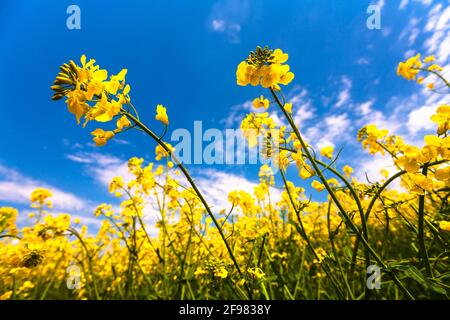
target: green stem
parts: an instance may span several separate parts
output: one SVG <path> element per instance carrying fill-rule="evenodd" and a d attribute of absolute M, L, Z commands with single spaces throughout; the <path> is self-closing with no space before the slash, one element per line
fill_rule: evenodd
<path fill-rule="evenodd" d="M 330 217 L 331 211 L 331 201 L 329 201 L 327 212 L 327 227 L 329 236 L 329 240 L 331 245 L 332 251 L 335 258 L 342 277 L 346 286 L 349 295 L 352 300 L 356 299 L 355 298 L 350 286 L 348 282 L 347 276 L 345 274 L 343 270 L 342 265 L 338 256 L 334 240 L 336 233 L 331 231 L 331 221 Z"/>
<path fill-rule="evenodd" d="M 433 277 L 432 272 L 425 243 L 424 230 L 424 220 L 425 200 L 425 190 L 423 194 L 419 196 L 418 220 L 418 235 L 419 249 L 419 253 L 421 257 L 422 263 L 425 266 L 428 277 Z M 427 177 L 428 166 L 425 164 L 422 169 L 422 174 Z"/>

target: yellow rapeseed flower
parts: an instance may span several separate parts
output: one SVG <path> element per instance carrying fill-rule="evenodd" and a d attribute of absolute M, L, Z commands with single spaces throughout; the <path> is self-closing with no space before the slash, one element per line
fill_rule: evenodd
<path fill-rule="evenodd" d="M 117 129 L 116 131 L 118 132 L 123 130 L 123 128 L 131 126 L 131 123 L 125 115 L 118 119 L 116 123 Z"/>
<path fill-rule="evenodd" d="M 114 132 L 112 131 L 104 131 L 104 130 L 100 128 L 96 128 L 91 134 L 94 136 L 93 141 L 95 142 L 96 146 L 102 146 L 106 145 L 107 141 L 114 137 Z"/>
<path fill-rule="evenodd" d="M 346 165 L 343 167 L 343 171 L 347 177 L 350 177 L 352 172 L 353 172 L 353 168 L 349 167 L 351 166 Z"/>
<path fill-rule="evenodd" d="M 333 155 L 334 148 L 331 146 L 327 146 L 325 147 L 320 150 L 320 154 L 323 156 L 328 157 L 326 158 L 332 159 Z"/>
<path fill-rule="evenodd" d="M 155 119 L 161 122 L 166 125 L 169 125 L 169 120 L 166 111 L 166 109 L 163 105 L 159 104 L 158 104 L 156 108 L 156 114 Z"/>
<path fill-rule="evenodd" d="M 422 64 L 420 60 L 420 54 L 417 54 L 417 55 L 408 59 L 404 62 L 400 62 L 397 69 L 397 75 L 401 76 L 408 80 L 414 80 L 419 72 L 419 68 L 420 68 Z"/>
<path fill-rule="evenodd" d="M 323 191 L 325 188 L 325 186 L 321 183 L 316 180 L 314 180 L 311 185 L 311 186 L 319 192 Z"/>
<path fill-rule="evenodd" d="M 262 95 L 258 98 L 255 98 L 252 103 L 255 108 L 259 108 L 264 107 L 262 108 L 268 109 L 269 105 L 269 100 Z"/>
<path fill-rule="evenodd" d="M 440 229 L 441 229 L 445 231 L 450 231 L 450 222 L 448 221 L 440 221 L 439 224 Z"/>

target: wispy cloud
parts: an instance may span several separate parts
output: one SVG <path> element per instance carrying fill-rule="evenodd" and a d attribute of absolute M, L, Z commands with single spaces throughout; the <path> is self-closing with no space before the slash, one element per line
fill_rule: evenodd
<path fill-rule="evenodd" d="M 402 0 L 399 5 L 398 9 L 401 10 L 405 9 L 411 1 L 412 2 L 419 3 L 425 6 L 429 6 L 433 1 L 434 0 L 411 0 L 413 1 L 407 0 Z"/>
<path fill-rule="evenodd" d="M 352 129 L 351 122 L 347 113 L 342 113 L 344 114 L 330 115 L 325 117 L 320 121 L 313 126 L 308 128 L 305 134 L 309 144 L 310 143 L 319 149 L 320 149 L 326 146 L 334 146 L 343 142 L 347 140 L 351 137 Z"/>
<path fill-rule="evenodd" d="M 424 48 L 426 49 L 428 54 L 435 54 L 438 62 L 443 63 L 447 62 L 450 55 L 450 6 L 444 6 L 441 4 L 437 4 L 430 10 L 424 31 L 428 33 L 427 39 L 424 44 Z"/>
<path fill-rule="evenodd" d="M 355 110 L 357 114 L 363 116 L 367 116 L 371 113 L 372 109 L 373 104 L 374 106 L 375 100 L 373 99 L 367 101 L 356 105 Z"/>
<path fill-rule="evenodd" d="M 416 40 L 420 33 L 419 23 L 419 19 L 412 17 L 404 28 L 400 34 L 399 39 L 400 40 L 405 40 L 405 38 L 408 42 L 408 45 L 411 46 L 415 44 Z"/>
<path fill-rule="evenodd" d="M 436 126 L 430 119 L 432 115 L 436 112 L 436 108 L 440 105 L 445 104 L 449 102 L 448 98 L 444 95 L 440 95 L 429 91 L 428 89 L 424 88 L 421 94 L 420 98 L 423 102 L 419 107 L 415 108 L 409 112 L 408 117 L 407 126 L 408 130 L 411 135 L 416 135 L 424 130 L 433 130 Z"/>
<path fill-rule="evenodd" d="M 288 102 L 292 103 L 293 107 L 293 115 L 294 121 L 297 125 L 301 126 L 305 124 L 307 120 L 309 120 L 315 117 L 316 110 L 314 106 L 313 101 L 308 92 L 305 88 L 296 87 L 288 94 L 287 99 L 288 97 Z"/>
<path fill-rule="evenodd" d="M 351 100 L 351 94 L 352 82 L 351 80 L 348 76 L 344 75 L 341 78 L 341 86 L 342 88 L 338 95 L 336 104 L 334 105 L 338 108 L 342 107 L 343 106 Z"/>
<path fill-rule="evenodd" d="M 208 20 L 208 24 L 212 31 L 225 34 L 231 43 L 239 43 L 242 26 L 249 14 L 249 1 L 245 0 L 227 0 L 225 1 L 220 1 L 214 4 L 211 10 L 210 18 Z"/>
<path fill-rule="evenodd" d="M 213 21 L 212 19 L 212 23 L 211 25 L 214 31 L 222 32 L 225 31 L 225 21 L 223 20 L 218 20 L 214 19 Z"/>
<path fill-rule="evenodd" d="M 253 102 L 249 100 L 244 102 L 240 104 L 234 105 L 231 107 L 229 113 L 227 117 L 221 120 L 221 123 L 225 125 L 227 129 L 228 128 L 237 128 L 244 117 L 246 112 L 248 112 L 253 109 L 252 103 Z"/>
<path fill-rule="evenodd" d="M 376 4 L 376 5 L 382 9 L 383 8 L 385 4 L 385 0 L 378 0 Z"/>
<path fill-rule="evenodd" d="M 374 156 L 368 155 L 364 155 L 358 159 L 358 164 L 355 169 L 356 174 L 356 178 L 360 181 L 366 182 L 368 178 L 369 182 L 380 182 L 384 178 L 381 172 L 382 169 L 387 170 L 390 175 L 398 171 L 391 158 L 378 154 Z M 398 189 L 399 185 L 398 181 L 389 187 Z"/>
<path fill-rule="evenodd" d="M 355 60 L 355 64 L 360 65 L 368 65 L 370 62 L 368 58 L 364 57 L 361 57 Z"/>
<path fill-rule="evenodd" d="M 126 179 L 131 178 L 131 174 L 128 171 L 128 166 L 126 161 L 114 156 L 102 154 L 94 152 L 79 152 L 72 154 L 67 154 L 66 156 L 68 159 L 78 163 L 84 164 L 87 172 L 96 181 L 104 186 L 108 186 L 112 179 L 117 176 L 121 176 Z"/>
<path fill-rule="evenodd" d="M 213 19 L 211 25 L 212 29 L 216 32 L 222 32 L 226 33 L 231 43 L 237 43 L 240 41 L 240 37 L 241 25 L 236 23 L 230 23 L 223 20 L 217 20 Z"/>
<path fill-rule="evenodd" d="M 64 191 L 60 189 L 50 185 L 43 181 L 36 180 L 32 178 L 23 175 L 19 172 L 15 170 L 2 165 L 0 165 L 0 200 L 18 205 L 29 204 L 32 191 L 39 187 L 42 187 L 50 190 L 53 194 L 52 201 L 56 210 L 63 211 L 74 211 L 85 210 L 90 207 L 88 201 L 84 200 L 69 192 Z"/>

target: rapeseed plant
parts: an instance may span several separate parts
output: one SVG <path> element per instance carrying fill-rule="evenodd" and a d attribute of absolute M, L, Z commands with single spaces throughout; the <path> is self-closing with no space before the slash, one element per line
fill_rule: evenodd
<path fill-rule="evenodd" d="M 0 207 L 0 299 L 365 299 L 448 299 L 450 292 L 449 258 L 450 228 L 449 200 L 450 190 L 450 105 L 439 105 L 431 119 L 436 124 L 436 135 L 425 135 L 422 147 L 407 144 L 402 138 L 372 124 L 360 129 L 356 138 L 369 154 L 390 157 L 397 172 L 391 175 L 383 168 L 384 180 L 378 183 L 357 180 L 353 167 L 339 162 L 339 152 L 329 145 L 316 152 L 293 120 L 293 103 L 285 100 L 282 89 L 295 78 L 287 63 L 289 55 L 281 50 L 259 47 L 238 65 L 235 77 L 239 86 L 259 86 L 274 99 L 270 101 L 263 93 L 253 100 L 252 107 L 265 109 L 263 113 L 252 112 L 243 116 L 240 128 L 252 147 L 264 142 L 264 153 L 277 164 L 278 174 L 267 165 L 261 165 L 258 184 L 252 193 L 237 189 L 225 195 L 230 204 L 230 211 L 212 209 L 185 167 L 174 155 L 174 148 L 163 139 L 170 122 L 164 105 L 157 105 L 155 118 L 165 129 L 160 137 L 142 121 L 130 98 L 131 87 L 125 82 L 126 68 L 113 76 L 83 55 L 79 64 L 71 61 L 62 65 L 53 86 L 53 100 L 65 99 L 68 109 L 84 127 L 90 122 L 100 125 L 91 133 L 96 146 L 103 146 L 116 136 L 132 129 L 143 131 L 157 143 L 154 163 L 133 156 L 127 163 L 131 178 L 113 177 L 108 191 L 122 201 L 118 209 L 107 203 L 99 205 L 93 215 L 102 222 L 96 234 L 88 233 L 87 226 L 68 214 L 52 215 L 52 192 L 42 188 L 33 191 L 29 200 L 34 213 L 30 214 L 27 226 L 19 229 L 16 222 L 19 212 L 11 207 Z M 432 73 L 450 90 L 450 85 L 432 55 L 423 59 L 417 55 L 398 64 L 398 75 L 422 85 L 427 74 Z M 367 269 L 375 264 L 380 268 L 384 279 L 379 290 L 371 290 L 367 285 Z M 157 236 L 150 235 L 146 220 L 149 207 L 157 207 Z M 305 192 L 306 185 L 327 196 L 324 202 L 312 201 Z M 271 108 L 279 108 L 288 124 L 282 127 L 270 115 Z M 290 166 L 297 170 L 299 179 L 290 182 L 285 174 Z M 274 201 L 271 196 L 275 187 L 281 190 L 280 200 Z M 77 283 L 76 290 L 67 285 L 68 280 Z M 399 181 L 401 188 L 391 188 L 393 181 Z"/>

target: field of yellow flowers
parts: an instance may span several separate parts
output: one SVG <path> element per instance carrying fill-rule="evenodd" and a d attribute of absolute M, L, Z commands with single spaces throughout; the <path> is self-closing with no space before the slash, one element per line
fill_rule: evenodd
<path fill-rule="evenodd" d="M 280 50 L 259 47 L 237 66 L 236 76 L 238 86 L 261 86 L 264 94 L 252 101 L 255 108 L 280 108 L 289 126 L 280 127 L 265 111 L 242 115 L 241 130 L 252 146 L 258 144 L 257 137 L 263 137 L 266 157 L 273 158 L 277 171 L 265 164 L 260 168 L 259 183 L 252 194 L 238 190 L 222 196 L 228 198 L 231 207 L 220 211 L 211 208 L 186 167 L 174 154 L 174 148 L 144 123 L 130 99 L 130 87 L 125 80 L 127 69 L 111 75 L 83 55 L 79 63 L 71 61 L 62 65 L 53 85 L 53 100 L 65 99 L 68 109 L 84 127 L 90 121 L 100 126 L 91 133 L 96 146 L 101 146 L 128 130 L 141 130 L 156 142 L 156 160 L 153 164 L 141 158 L 131 158 L 127 165 L 134 179 L 126 181 L 120 176 L 111 180 L 109 191 L 122 201 L 119 210 L 108 204 L 101 204 L 93 213 L 102 222 L 97 234 L 90 234 L 85 226 L 68 214 L 51 215 L 52 193 L 44 189 L 36 189 L 29 198 L 34 211 L 27 226 L 20 229 L 16 226 L 17 209 L 9 207 L 0 207 L 0 299 L 281 299 L 292 300 L 315 299 L 448 299 L 450 295 L 450 105 L 439 105 L 431 119 L 436 124 L 436 134 L 424 136 L 424 147 L 409 145 L 399 136 L 390 135 L 387 130 L 371 125 L 361 128 L 356 138 L 367 152 L 391 158 L 398 171 L 390 176 L 384 170 L 385 178 L 380 184 L 357 180 L 352 168 L 341 162 L 332 146 L 317 151 L 307 142 L 292 118 L 293 106 L 284 97 L 281 89 L 295 78 L 288 64 L 288 54 Z M 433 75 L 449 94 L 450 84 L 442 74 L 442 67 L 435 64 L 433 56 L 423 58 L 418 55 L 398 64 L 397 74 L 411 82 L 404 85 L 424 85 L 427 76 Z M 159 207 L 158 236 L 150 236 L 145 223 L 144 210 L 149 201 Z M 304 193 L 306 184 L 327 195 L 325 202 L 314 202 Z M 165 107 L 158 104 L 155 117 L 166 130 L 170 122 Z M 280 202 L 271 202 L 271 189 L 275 188 L 275 177 L 283 189 Z M 288 181 L 285 172 L 289 166 L 297 167 L 299 178 Z"/>

